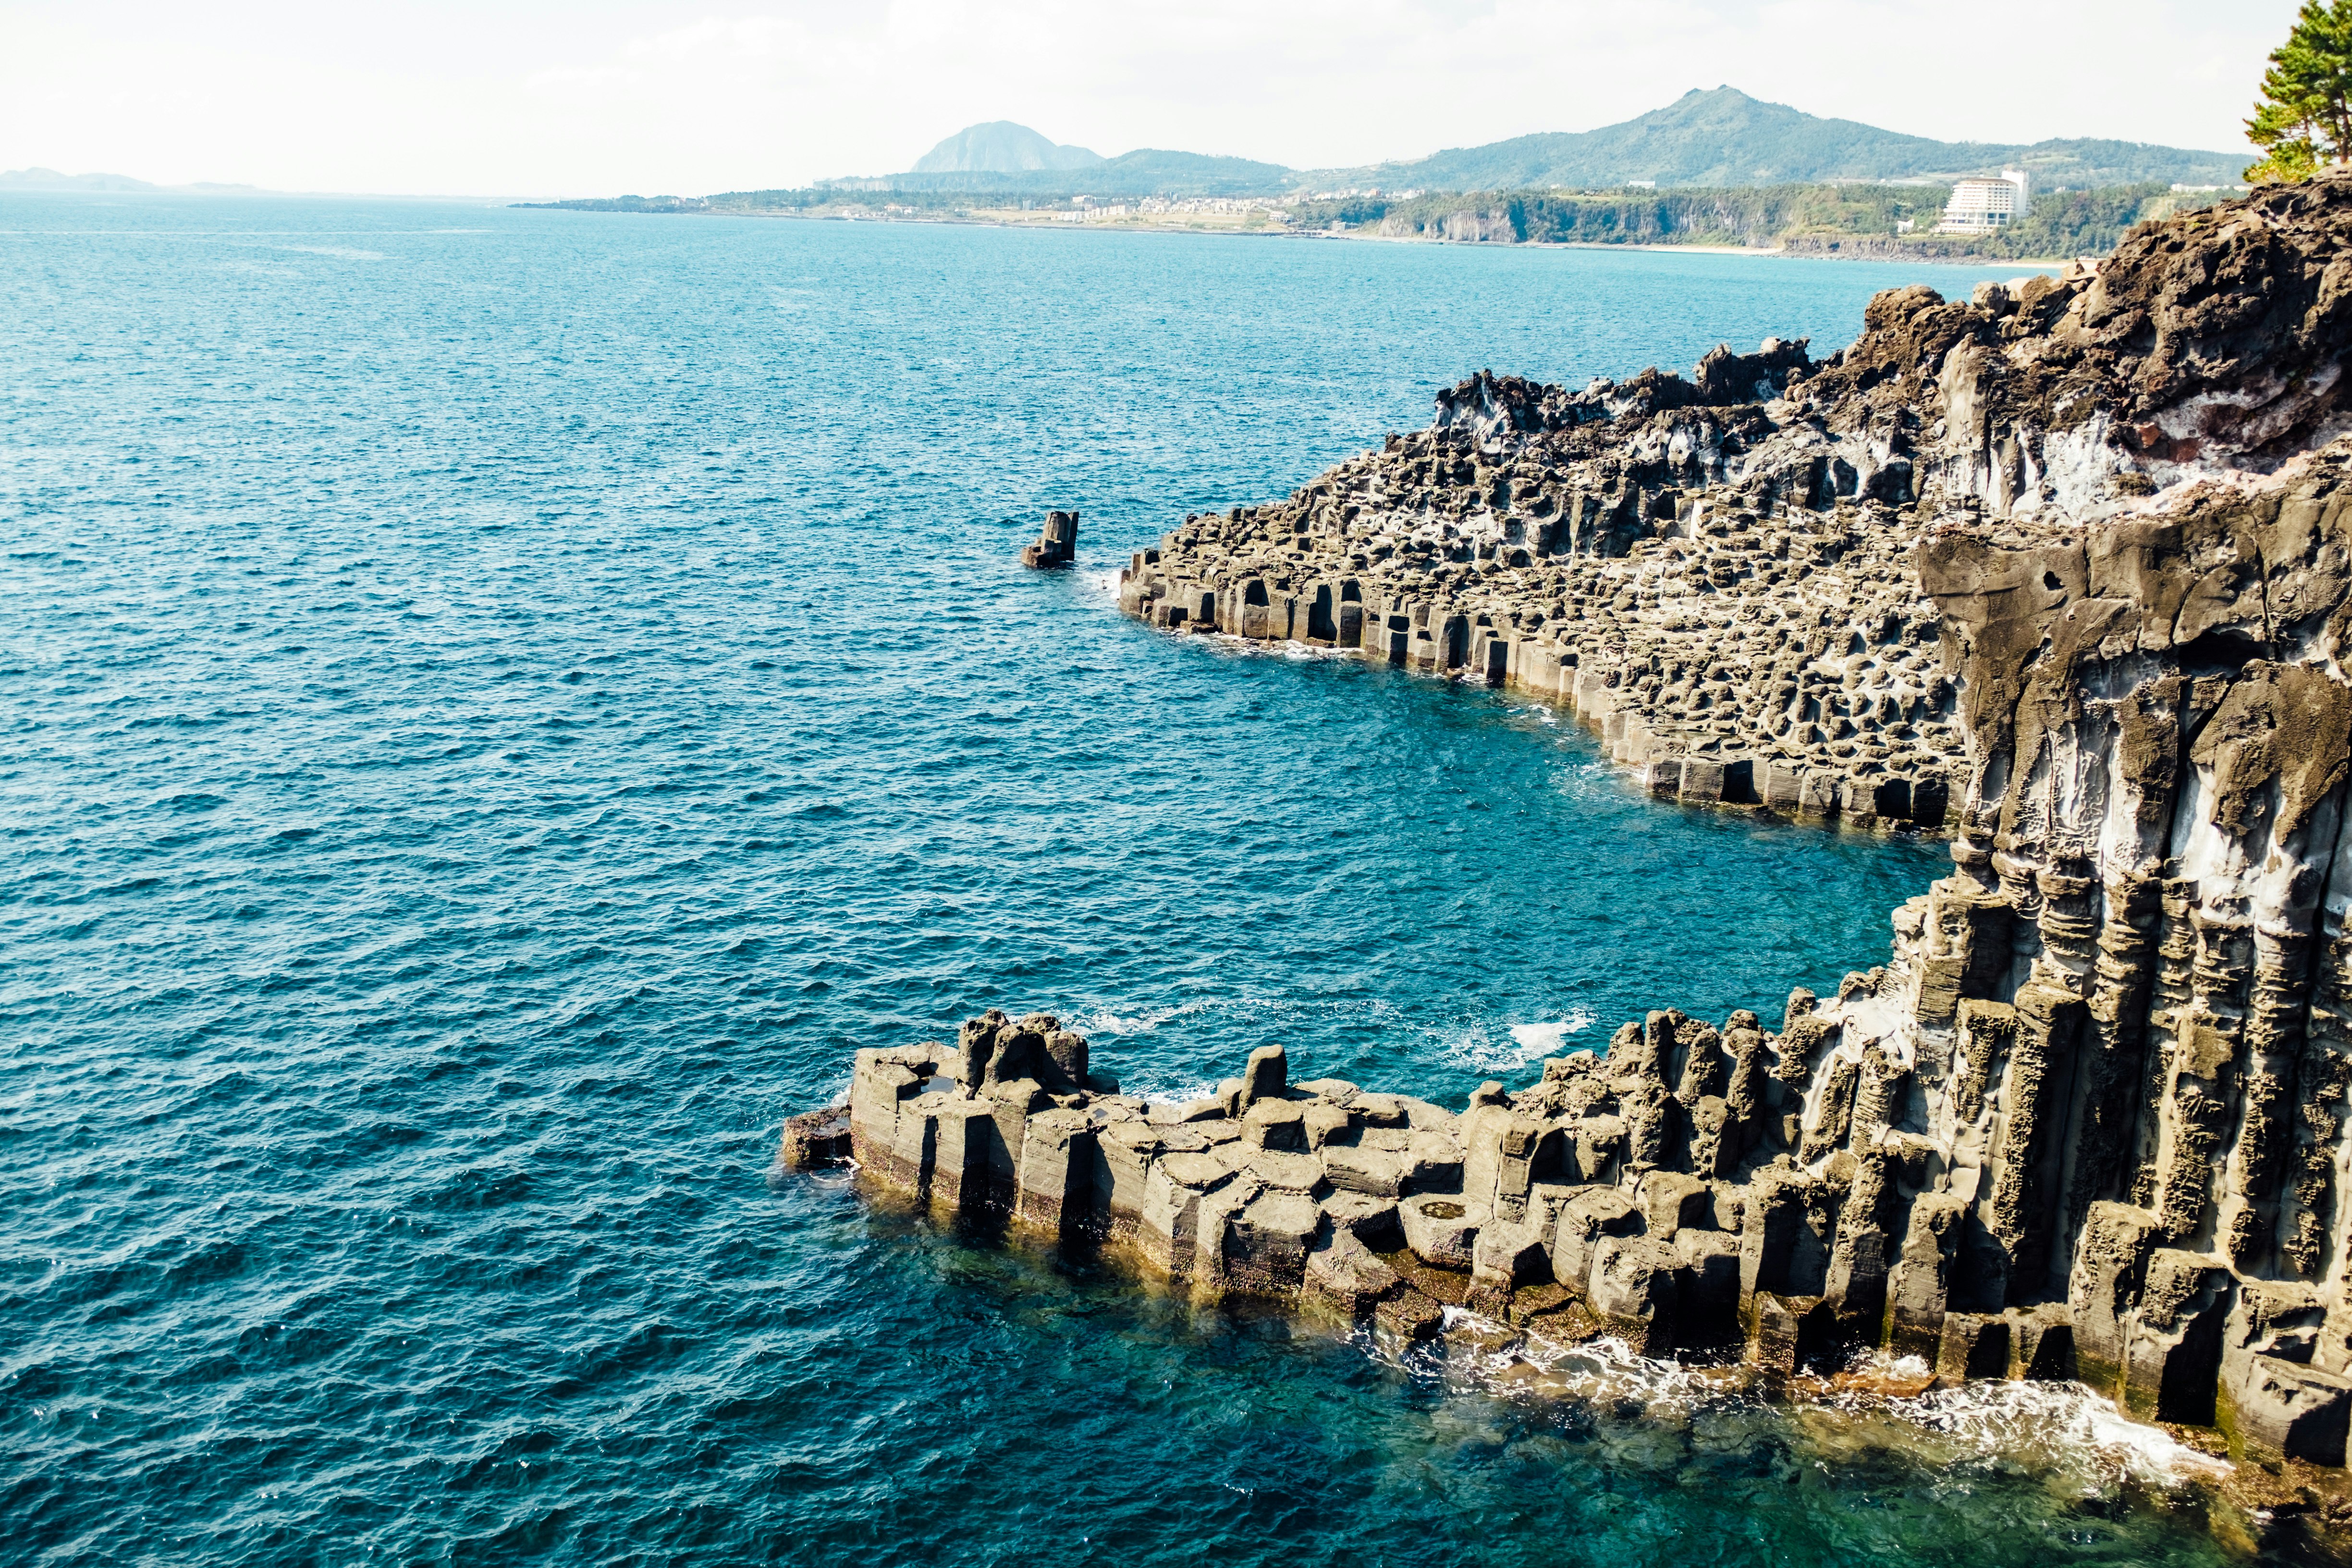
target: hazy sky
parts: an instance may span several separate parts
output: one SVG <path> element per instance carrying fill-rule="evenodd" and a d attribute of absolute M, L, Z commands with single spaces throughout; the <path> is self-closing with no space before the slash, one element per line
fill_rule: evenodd
<path fill-rule="evenodd" d="M 169 183 L 217 179 L 288 189 L 514 195 L 696 194 L 908 168 L 932 142 L 977 120 L 1010 119 L 1109 155 L 1144 145 L 1243 154 L 1305 168 L 1365 163 L 1541 131 L 1590 130 L 1722 83 L 1807 110 L 1942 138 L 2011 141 L 2088 134 L 2234 151 L 2268 50 L 2285 35 L 2295 0 L 1974 0 L 1971 4 L 1811 0 L 1048 0 L 739 5 L 510 0 L 399 5 L 255 0 L 0 0 L 0 166 L 113 172 Z"/>

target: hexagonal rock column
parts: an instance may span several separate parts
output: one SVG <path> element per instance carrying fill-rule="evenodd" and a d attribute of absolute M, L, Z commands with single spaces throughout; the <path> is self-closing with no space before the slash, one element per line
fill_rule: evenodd
<path fill-rule="evenodd" d="M 1047 515 L 1038 541 L 1024 548 L 1021 558 L 1024 565 L 1034 568 L 1055 568 L 1071 565 L 1075 561 L 1079 516 L 1076 511 L 1051 510 Z"/>

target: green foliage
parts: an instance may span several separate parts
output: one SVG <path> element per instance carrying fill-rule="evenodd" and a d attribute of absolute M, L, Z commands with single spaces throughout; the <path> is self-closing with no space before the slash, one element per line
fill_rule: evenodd
<path fill-rule="evenodd" d="M 2091 190 L 2044 192 L 2034 199 L 2030 212 L 2006 229 L 1960 237 L 1933 233 L 1951 192 L 1946 185 L 1801 184 L 1652 192 L 1500 192 L 1468 195 L 1432 195 L 1403 201 L 1369 196 L 1293 206 L 1296 227 L 1371 226 L 1391 236 L 1501 242 L 1776 247 L 1817 253 L 1998 259 L 2105 254 L 2135 225 L 2220 199 L 2214 193 L 2175 193 L 2166 184 L 2150 182 Z"/>
<path fill-rule="evenodd" d="M 1568 191 L 1518 190 L 1412 197 L 1356 196 L 1290 205 L 1293 229 L 1362 228 L 1394 237 L 1497 243 L 1695 245 L 1786 249 L 1803 253 L 1963 260 L 2067 257 L 2107 253 L 2133 226 L 2221 199 L 2211 193 L 2184 193 L 2150 182 L 2094 189 L 2045 192 L 2009 227 L 1983 234 L 1944 236 L 1933 232 L 1951 193 L 1944 184 L 1790 184 L 1705 189 Z M 1010 191 L 912 191 L 843 182 L 819 187 L 721 193 L 702 198 L 628 196 L 542 204 L 576 210 L 642 213 L 768 214 L 862 218 L 982 218 L 1005 210 L 1070 211 L 1073 200 Z"/>
<path fill-rule="evenodd" d="M 2286 42 L 2271 54 L 2255 114 L 2245 122 L 2249 139 L 2265 156 L 2244 172 L 2250 183 L 2288 182 L 2309 178 L 2324 162 L 2339 165 L 2352 158 L 2352 0 L 2305 0 Z"/>
<path fill-rule="evenodd" d="M 1244 196 L 1281 192 L 1295 184 L 1293 172 L 1283 166 L 1244 159 L 1157 149 L 1139 149 L 1083 167 L 1042 169 L 1010 172 L 959 171 L 898 174 L 855 184 L 888 189 L 899 199 L 921 193 L 955 195 L 969 203 L 980 197 L 1052 199 L 1085 193 L 1099 198 L 1160 195 L 1181 196 Z M 840 188 L 853 182 L 828 182 Z"/>
<path fill-rule="evenodd" d="M 1299 177 L 1311 189 L 1376 185 L 1387 189 L 1439 189 L 1457 192 L 1621 186 L 1627 178 L 1655 179 L 1661 187 L 1722 188 L 1941 177 L 1970 169 L 2014 166 L 2032 171 L 2037 186 L 2090 187 L 2147 182 L 2217 184 L 2233 180 L 2240 159 L 2227 153 L 2194 151 L 2106 140 L 2053 140 L 2030 144 L 1947 142 L 1811 115 L 1725 88 L 1688 92 L 1675 103 L 1624 122 L 1587 132 L 1538 133 L 1389 164 L 1314 172 Z"/>
<path fill-rule="evenodd" d="M 816 189 L 770 189 L 759 191 L 719 193 L 706 198 L 712 211 L 746 213 L 770 211 L 800 211 L 824 205 L 824 201 L 841 199 L 836 194 Z"/>
<path fill-rule="evenodd" d="M 1295 220 L 1307 226 L 1326 227 L 1335 223 L 1350 227 L 1369 223 L 1377 224 L 1397 205 L 1392 199 L 1381 196 L 1356 195 L 1318 202 L 1293 203 L 1290 208 Z"/>
<path fill-rule="evenodd" d="M 1990 254 L 2015 257 L 2048 257 L 2101 255 L 2112 251 L 2126 233 L 2137 224 L 2210 203 L 2216 198 L 2207 194 L 2174 194 L 2166 186 L 2151 183 L 2095 190 L 2043 193 L 2032 200 L 2030 212 L 2000 234 Z"/>
<path fill-rule="evenodd" d="M 641 195 L 627 195 L 612 198 L 574 199 L 543 203 L 517 203 L 517 207 L 588 211 L 670 214 L 704 211 L 707 204 L 699 198 L 662 195 L 648 198 Z"/>
<path fill-rule="evenodd" d="M 1504 192 L 1462 195 L 1436 194 L 1404 201 L 1368 196 L 1293 205 L 1291 212 L 1299 226 L 1379 224 L 1383 232 L 1428 237 L 1478 237 L 1541 243 L 1772 245 L 1791 232 L 1894 233 L 1900 219 L 1929 226 L 1949 193 L 1936 185 L 1782 184 L 1779 185 L 1664 191 Z"/>

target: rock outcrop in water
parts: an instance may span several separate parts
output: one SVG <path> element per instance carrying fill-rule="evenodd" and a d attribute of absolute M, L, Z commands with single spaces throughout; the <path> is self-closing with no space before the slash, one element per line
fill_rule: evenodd
<path fill-rule="evenodd" d="M 2352 330 L 2352 176 L 2333 176 L 2140 230 L 2099 270 L 1981 289 L 1969 304 L 1908 288 L 1875 299 L 1858 342 L 1817 365 L 1801 342 L 1573 392 L 1483 374 L 1441 396 L 1433 427 L 1328 473 L 1285 502 L 1186 522 L 1129 569 L 1122 602 L 1158 626 L 1312 641 L 1567 700 L 1662 791 L 1948 827 L 1955 872 L 1895 913 L 1892 955 L 1822 999 L 1798 990 L 1777 1019 L 1654 1012 L 1515 1091 L 1489 1084 L 1460 1112 L 1328 1079 L 1292 1085 L 1280 1050 L 1261 1051 L 1210 1100 L 1162 1107 L 1119 1096 L 1052 1017 L 974 1019 L 958 1044 L 860 1052 L 848 1109 L 856 1159 L 874 1177 L 1061 1234 L 1113 1239 L 1196 1289 L 1314 1299 L 1408 1336 L 1432 1332 L 1445 1304 L 1571 1336 L 1610 1331 L 1649 1352 L 1735 1352 L 1769 1370 L 1869 1345 L 1920 1356 L 1942 1376 L 2079 1377 L 2145 1417 L 2219 1427 L 2242 1453 L 2343 1465 L 2352 1398 L 2352 842 L 2344 832 L 2352 732 L 2352 456 L 2340 371 Z"/>
<path fill-rule="evenodd" d="M 1079 513 L 1056 510 L 1048 512 L 1038 541 L 1024 548 L 1021 560 L 1028 567 L 1051 569 L 1075 563 Z"/>

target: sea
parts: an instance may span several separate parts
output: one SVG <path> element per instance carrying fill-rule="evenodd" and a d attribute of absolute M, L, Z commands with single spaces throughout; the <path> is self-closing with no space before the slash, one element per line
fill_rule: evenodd
<path fill-rule="evenodd" d="M 491 203 L 76 195 L 0 197 L 0 1554 L 16 1564 L 1718 1564 L 2213 1563 L 2235 1548 L 2205 1459 L 2064 1387 L 1760 1401 L 1696 1373 L 1612 1352 L 1464 1343 L 1409 1354 L 1270 1310 L 1193 1309 L 1121 1265 L 961 1233 L 832 1175 L 775 1170 L 780 1122 L 844 1093 L 855 1050 L 941 1037 L 986 1007 L 1057 1014 L 1133 1093 L 1189 1097 L 1279 1041 L 1300 1076 L 1332 1076 L 1455 1104 L 1657 1007 L 1762 1013 L 1886 958 L 1889 912 L 1949 864 L 1937 842 L 1776 825 L 1644 800 L 1568 718 L 1522 699 L 1309 652 L 1163 636 L 1117 614 L 1118 568 L 1184 515 L 1270 500 L 1429 414 L 1433 391 L 1484 368 L 1579 384 L 1775 335 L 1848 342 L 1873 291 L 1921 280 L 1951 294 L 2010 271 L 1716 255 L 518 210 Z M 1041 574 L 1016 563 L 1050 507 L 1082 512 L 1078 569 Z"/>

